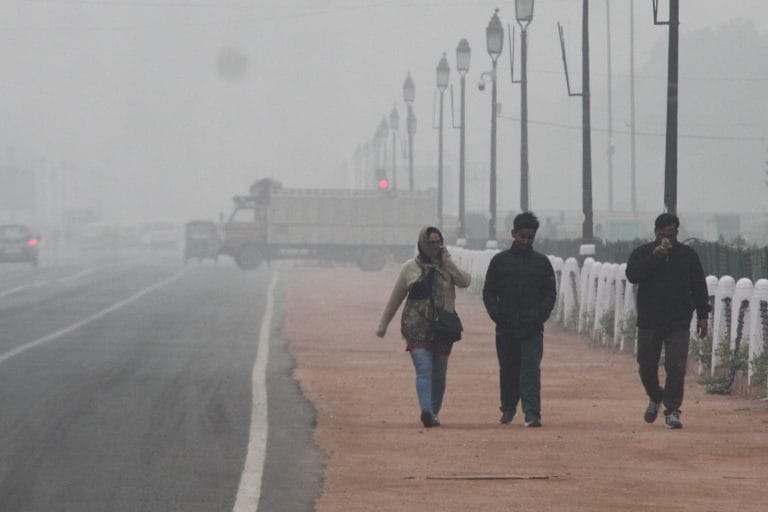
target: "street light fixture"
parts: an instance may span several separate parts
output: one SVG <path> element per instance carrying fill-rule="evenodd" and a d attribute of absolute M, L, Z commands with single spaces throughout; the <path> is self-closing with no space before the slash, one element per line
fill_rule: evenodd
<path fill-rule="evenodd" d="M 399 114 L 395 105 L 394 104 L 389 117 L 389 127 L 392 132 L 392 187 L 395 191 L 397 188 L 396 158 L 396 142 L 398 134 L 399 124 Z"/>
<path fill-rule="evenodd" d="M 469 70 L 471 57 L 471 49 L 467 39 L 461 39 L 456 50 L 456 55 L 457 69 L 460 75 L 461 92 L 460 113 L 460 151 L 459 174 L 459 208 L 457 238 L 457 245 L 462 246 L 466 244 L 465 207 L 465 97 L 466 75 Z"/>
<path fill-rule="evenodd" d="M 521 29 L 521 77 L 520 81 L 521 89 L 521 139 L 520 162 L 521 181 L 520 198 L 521 211 L 528 211 L 530 198 L 529 185 L 528 137 L 528 123 L 527 114 L 528 110 L 527 91 L 527 29 L 533 17 L 534 0 L 516 0 L 515 4 L 517 21 Z"/>
<path fill-rule="evenodd" d="M 503 27 L 498 16 L 499 10 L 500 9 L 496 8 L 493 16 L 486 29 L 486 34 L 487 50 L 492 59 L 496 62 L 503 49 L 503 42 L 504 32 Z"/>
<path fill-rule="evenodd" d="M 516 18 L 519 23 L 529 23 L 532 21 L 534 6 L 534 0 L 515 0 Z"/>
<path fill-rule="evenodd" d="M 490 212 L 488 248 L 497 248 L 496 225 L 497 221 L 496 192 L 496 168 L 497 104 L 497 61 L 503 49 L 504 30 L 498 15 L 500 9 L 496 8 L 486 30 L 487 51 L 492 60 L 492 72 L 482 73 L 479 88 L 483 90 L 485 84 L 484 80 L 488 75 L 492 82 L 491 109 L 491 130 L 490 153 Z"/>
<path fill-rule="evenodd" d="M 403 97 L 405 102 L 410 105 L 414 102 L 415 98 L 415 87 L 414 82 L 409 71 L 403 85 Z"/>
<path fill-rule="evenodd" d="M 466 39 L 461 39 L 457 47 L 456 54 L 457 69 L 460 75 L 464 76 L 468 72 L 470 65 L 471 53 L 471 49 L 469 44 Z"/>
<path fill-rule="evenodd" d="M 444 52 L 438 64 L 436 70 L 436 84 L 440 94 L 439 115 L 439 141 L 438 164 L 438 199 L 437 210 L 438 226 L 441 230 L 443 226 L 443 138 L 444 116 L 444 93 L 448 86 L 450 73 L 450 68 Z"/>
<path fill-rule="evenodd" d="M 436 84 L 439 91 L 443 92 L 447 89 L 449 81 L 450 68 L 444 52 L 443 55 L 438 64 L 436 71 Z"/>
<path fill-rule="evenodd" d="M 408 112 L 407 118 L 408 122 L 408 148 L 409 170 L 409 190 L 413 191 L 414 189 L 413 151 L 413 136 L 415 133 L 415 118 L 412 111 L 412 105 L 415 99 L 415 88 L 413 80 L 409 71 L 403 85 L 403 98 L 407 106 Z"/>

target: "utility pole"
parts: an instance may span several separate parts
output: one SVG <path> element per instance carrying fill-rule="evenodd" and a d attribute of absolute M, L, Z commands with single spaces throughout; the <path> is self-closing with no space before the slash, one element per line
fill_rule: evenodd
<path fill-rule="evenodd" d="M 607 45 L 607 84 L 608 120 L 607 124 L 608 142 L 607 154 L 608 158 L 608 210 L 612 213 L 614 206 L 614 180 L 613 157 L 615 149 L 613 144 L 612 103 L 612 66 L 611 43 L 610 18 L 610 11 L 609 0 L 606 0 L 606 23 Z"/>
<path fill-rule="evenodd" d="M 665 176 L 664 203 L 667 212 L 675 214 L 677 210 L 677 179 L 678 149 L 677 145 L 678 125 L 678 101 L 679 35 L 679 0 L 670 0 L 669 7 L 669 20 L 665 22 L 658 21 L 658 0 L 653 0 L 654 25 L 669 25 L 667 100 L 666 131 L 665 164 Z"/>
<path fill-rule="evenodd" d="M 590 72 L 589 49 L 588 12 L 588 0 L 583 0 L 582 25 L 582 93 L 573 93 L 570 88 L 570 82 L 568 72 L 563 29 L 558 21 L 558 26 L 566 83 L 569 96 L 581 96 L 582 100 L 582 205 L 584 218 L 582 232 L 582 238 L 586 243 L 594 239 L 593 224 L 592 185 L 591 154 L 591 127 L 590 104 Z"/>
<path fill-rule="evenodd" d="M 634 34 L 634 0 L 630 0 L 630 133 L 630 157 L 631 207 L 633 213 L 637 212 L 636 191 L 636 145 L 635 90 L 635 63 Z"/>
<path fill-rule="evenodd" d="M 583 0 L 582 25 L 582 115 L 583 119 L 582 156 L 583 160 L 582 177 L 583 210 L 584 220 L 582 233 L 585 240 L 590 240 L 594 239 L 593 226 L 593 209 L 591 155 L 591 133 L 590 78 L 589 39 L 589 27 L 588 22 L 589 0 Z"/>

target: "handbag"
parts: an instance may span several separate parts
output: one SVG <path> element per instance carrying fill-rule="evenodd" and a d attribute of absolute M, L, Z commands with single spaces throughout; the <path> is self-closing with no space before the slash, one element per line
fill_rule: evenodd
<path fill-rule="evenodd" d="M 446 310 L 435 306 L 434 311 L 434 317 L 432 321 L 432 327 L 433 341 L 440 343 L 453 343 L 462 339 L 463 326 L 459 317 L 456 312 Z"/>
<path fill-rule="evenodd" d="M 435 305 L 433 293 L 430 293 L 430 303 L 432 312 L 431 325 L 432 336 L 433 342 L 447 344 L 451 344 L 462 339 L 463 326 L 459 316 L 455 311 L 450 311 L 440 308 Z M 435 271 L 432 269 L 432 277 L 430 283 L 430 288 L 434 287 L 434 278 Z"/>

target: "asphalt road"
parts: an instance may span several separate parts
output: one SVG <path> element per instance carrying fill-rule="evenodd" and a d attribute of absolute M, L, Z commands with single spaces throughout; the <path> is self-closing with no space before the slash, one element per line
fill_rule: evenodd
<path fill-rule="evenodd" d="M 176 255 L 126 257 L 44 264 L 38 269 L 19 264 L 0 265 L 0 511 L 230 511 L 237 500 L 252 431 L 252 380 L 272 269 L 244 273 L 228 262 L 182 265 Z M 310 510 L 319 489 L 323 458 L 311 442 L 314 414 L 290 376 L 292 361 L 276 332 L 281 320 L 278 277 L 277 299 L 268 329 L 270 348 L 266 371 L 269 428 L 258 510 Z"/>

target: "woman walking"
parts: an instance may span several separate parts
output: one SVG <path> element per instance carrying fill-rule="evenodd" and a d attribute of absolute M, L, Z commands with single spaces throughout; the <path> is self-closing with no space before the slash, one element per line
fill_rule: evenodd
<path fill-rule="evenodd" d="M 418 255 L 404 263 L 376 330 L 377 337 L 384 337 L 388 326 L 401 304 L 405 300 L 401 321 L 401 331 L 406 343 L 406 349 L 410 354 L 416 373 L 416 390 L 421 413 L 420 419 L 425 427 L 440 426 L 438 415 L 441 408 L 445 388 L 447 365 L 452 343 L 441 342 L 433 336 L 430 318 L 434 317 L 434 308 L 440 308 L 451 312 L 455 311 L 455 287 L 466 288 L 470 283 L 470 275 L 455 264 L 445 246 L 442 234 L 438 228 L 430 226 L 422 229 L 418 239 Z"/>

